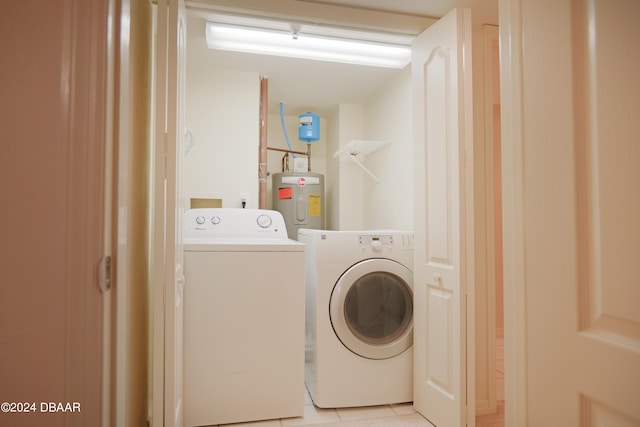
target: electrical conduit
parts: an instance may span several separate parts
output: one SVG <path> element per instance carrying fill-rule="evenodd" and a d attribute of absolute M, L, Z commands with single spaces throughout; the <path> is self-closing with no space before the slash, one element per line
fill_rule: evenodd
<path fill-rule="evenodd" d="M 265 77 L 260 77 L 260 123 L 259 146 L 259 163 L 258 167 L 259 189 L 259 200 L 258 207 L 261 209 L 266 209 L 267 183 L 267 129 L 268 107 L 268 79 Z"/>
<path fill-rule="evenodd" d="M 280 113 L 281 123 L 285 139 L 288 147 L 291 152 L 293 157 L 295 158 L 297 154 L 293 153 L 293 149 L 289 139 L 285 124 L 284 113 L 284 105 L 281 101 L 280 106 Z"/>

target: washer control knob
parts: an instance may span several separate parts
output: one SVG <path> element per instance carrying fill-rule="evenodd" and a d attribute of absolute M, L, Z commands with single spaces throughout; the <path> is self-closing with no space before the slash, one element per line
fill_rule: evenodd
<path fill-rule="evenodd" d="M 197 216 L 195 219 L 196 223 L 199 225 L 200 225 L 204 224 L 205 220 L 206 219 L 202 216 Z"/>
<path fill-rule="evenodd" d="M 221 221 L 220 217 L 218 216 L 213 216 L 211 219 L 211 223 L 215 225 L 218 225 Z"/>
<path fill-rule="evenodd" d="M 257 217 L 257 224 L 262 228 L 267 228 L 271 226 L 273 221 L 272 220 L 270 216 L 266 214 L 262 214 Z"/>

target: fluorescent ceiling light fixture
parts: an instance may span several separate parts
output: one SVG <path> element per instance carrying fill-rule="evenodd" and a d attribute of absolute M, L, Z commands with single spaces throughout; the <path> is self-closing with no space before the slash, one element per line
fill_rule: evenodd
<path fill-rule="evenodd" d="M 401 35 L 369 32 L 311 25 L 292 25 L 280 22 L 250 20 L 228 17 L 224 22 L 207 22 L 206 29 L 207 46 L 212 49 L 317 60 L 391 68 L 403 68 L 411 61 L 411 42 L 414 37 Z"/>

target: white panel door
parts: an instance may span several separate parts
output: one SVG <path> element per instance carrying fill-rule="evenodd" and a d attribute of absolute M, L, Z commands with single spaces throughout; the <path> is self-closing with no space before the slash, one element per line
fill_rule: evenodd
<path fill-rule="evenodd" d="M 506 347 L 507 393 L 506 425 L 619 426 L 640 426 L 640 416 L 640 222 L 640 81 L 637 74 L 640 69 L 640 3 L 636 0 L 508 0 L 502 10 L 509 13 L 510 26 L 501 37 L 514 43 L 502 45 L 506 80 L 503 105 L 505 189 L 505 235 L 506 309 L 506 342 L 514 345 Z"/>
<path fill-rule="evenodd" d="M 415 99 L 415 175 L 414 320 L 414 406 L 418 411 L 437 426 L 458 426 L 466 424 L 466 288 L 469 284 L 467 248 L 472 246 L 472 215 L 472 204 L 466 201 L 466 189 L 472 190 L 470 183 L 471 170 L 465 169 L 465 156 L 469 159 L 466 164 L 471 166 L 472 117 L 470 113 L 471 99 L 471 16 L 468 10 L 456 9 L 431 26 L 415 40 L 413 50 L 412 70 Z"/>

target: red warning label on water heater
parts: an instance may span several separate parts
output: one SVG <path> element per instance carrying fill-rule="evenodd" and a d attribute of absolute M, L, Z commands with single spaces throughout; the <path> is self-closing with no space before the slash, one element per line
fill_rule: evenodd
<path fill-rule="evenodd" d="M 294 190 L 290 187 L 285 187 L 287 188 L 279 188 L 278 194 L 278 198 L 282 200 L 283 199 L 292 199 L 292 190 Z"/>
<path fill-rule="evenodd" d="M 299 177 L 297 181 L 297 185 L 300 187 L 304 187 L 306 184 L 306 178 L 304 177 Z"/>

